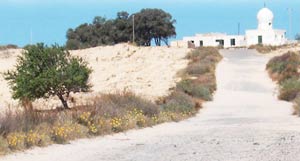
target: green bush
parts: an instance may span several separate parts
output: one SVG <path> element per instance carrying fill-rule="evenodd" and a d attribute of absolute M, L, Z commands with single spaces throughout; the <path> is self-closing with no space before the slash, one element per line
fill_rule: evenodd
<path fill-rule="evenodd" d="M 194 87 L 193 80 L 188 79 L 184 79 L 186 80 L 183 80 L 177 84 L 176 88 L 180 91 L 185 92 L 183 93 L 191 94 L 192 91 Z"/>
<path fill-rule="evenodd" d="M 166 98 L 165 102 L 166 103 L 162 105 L 163 110 L 166 111 L 170 111 L 178 113 L 189 112 L 194 112 L 195 110 L 195 105 L 193 99 L 188 95 L 182 92 L 178 91 L 174 91 L 171 95 Z"/>
<path fill-rule="evenodd" d="M 206 101 L 211 101 L 212 99 L 212 94 L 209 89 L 208 87 L 202 85 L 198 85 L 193 88 L 191 94 L 192 92 L 192 96 L 194 96 L 194 97 L 202 99 Z"/>
<path fill-rule="evenodd" d="M 270 74 L 275 75 L 277 75 L 275 79 L 279 82 L 286 81 L 284 80 L 299 76 L 298 68 L 300 67 L 300 57 L 298 53 L 293 52 L 289 52 L 285 54 L 280 56 L 275 57 L 270 60 L 267 65 L 267 70 L 269 70 Z"/>
<path fill-rule="evenodd" d="M 140 97 L 130 92 L 122 92 L 124 93 L 109 94 L 105 94 L 100 97 L 101 98 L 96 98 L 93 103 L 96 109 L 97 113 L 101 115 L 108 114 L 111 116 L 118 116 L 126 114 L 126 112 L 135 109 L 141 110 L 146 116 L 151 116 L 155 115 L 159 113 L 159 107 L 155 104 Z"/>
<path fill-rule="evenodd" d="M 199 75 L 204 74 L 210 72 L 211 72 L 212 67 L 210 66 L 212 65 L 201 63 L 194 63 L 190 65 L 189 65 L 186 70 L 187 70 L 187 74 L 192 75 Z"/>
<path fill-rule="evenodd" d="M 32 101 L 39 98 L 47 98 L 51 96 L 56 96 L 60 99 L 62 103 L 64 108 L 69 108 L 67 102 L 70 93 L 86 92 L 92 87 L 88 84 L 89 76 L 92 71 L 84 60 L 80 58 L 72 57 L 69 52 L 64 49 L 64 48 L 54 44 L 51 48 L 43 44 L 38 44 L 36 45 L 31 45 L 27 47 L 22 55 L 18 59 L 16 67 L 16 70 L 9 71 L 5 74 L 5 78 L 8 82 L 13 92 L 13 99 L 19 99 L 22 101 L 27 100 Z"/>
<path fill-rule="evenodd" d="M 300 92 L 300 83 L 299 79 L 292 78 L 294 79 L 289 79 L 284 81 L 284 82 L 281 83 L 280 92 L 279 98 L 283 100 L 290 101 L 294 100 L 299 92 Z"/>
<path fill-rule="evenodd" d="M 194 80 L 191 80 L 187 79 L 182 81 L 177 84 L 177 88 L 178 90 L 188 94 L 188 95 L 208 101 L 212 100 L 212 93 L 209 87 L 203 85 L 196 82 L 198 81 Z"/>
<path fill-rule="evenodd" d="M 189 53 L 188 52 L 187 59 L 193 60 L 191 61 L 196 62 L 202 61 L 207 58 L 208 59 L 218 60 L 216 62 L 220 60 L 221 59 L 221 55 L 219 54 L 218 49 L 217 49 L 213 47 L 201 47 L 199 48 L 198 48 L 194 50 Z"/>
<path fill-rule="evenodd" d="M 294 114 L 300 116 L 300 94 L 299 92 L 294 100 L 294 111 L 295 109 Z"/>

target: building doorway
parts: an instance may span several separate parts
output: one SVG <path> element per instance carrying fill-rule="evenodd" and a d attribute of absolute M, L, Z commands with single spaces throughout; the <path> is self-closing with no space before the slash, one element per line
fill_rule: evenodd
<path fill-rule="evenodd" d="M 236 40 L 235 39 L 231 39 L 231 46 L 235 46 L 236 44 Z"/>
<path fill-rule="evenodd" d="M 202 46 L 204 45 L 202 39 L 200 42 L 200 47 L 204 47 Z"/>
<path fill-rule="evenodd" d="M 218 43 L 218 46 L 224 47 L 224 40 L 220 39 L 215 41 Z"/>
<path fill-rule="evenodd" d="M 262 36 L 258 36 L 258 44 L 263 44 L 263 37 Z"/>

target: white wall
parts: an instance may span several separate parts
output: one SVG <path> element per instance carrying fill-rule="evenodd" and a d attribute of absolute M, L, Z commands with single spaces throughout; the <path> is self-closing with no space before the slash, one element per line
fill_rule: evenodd
<path fill-rule="evenodd" d="M 183 41 L 187 42 L 190 41 L 194 41 L 194 43 L 196 47 L 200 47 L 200 41 L 203 41 L 203 46 L 207 46 L 218 47 L 219 45 L 219 43 L 215 40 L 224 40 L 224 47 L 226 48 L 233 47 L 237 47 L 246 46 L 245 39 L 245 37 L 244 36 L 236 35 L 215 34 L 211 34 L 213 35 L 197 35 L 194 37 L 184 37 Z M 231 39 L 235 39 L 235 46 L 232 46 L 231 43 Z"/>
<path fill-rule="evenodd" d="M 258 44 L 258 36 L 262 36 L 262 41 L 264 45 L 282 45 L 286 43 L 285 31 L 283 30 L 247 30 L 246 33 L 247 46 L 255 45 Z"/>

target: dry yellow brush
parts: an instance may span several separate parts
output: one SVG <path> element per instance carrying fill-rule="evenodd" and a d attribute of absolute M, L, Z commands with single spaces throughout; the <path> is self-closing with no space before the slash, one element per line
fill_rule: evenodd
<path fill-rule="evenodd" d="M 94 116 L 89 112 L 84 112 L 80 114 L 76 122 L 57 123 L 53 125 L 45 125 L 46 127 L 36 131 L 32 130 L 28 132 L 16 132 L 8 134 L 5 139 L 1 138 L 0 141 L 0 148 L 1 152 L 7 151 L 6 146 L 12 151 L 26 149 L 35 146 L 43 146 L 55 143 L 62 144 L 66 143 L 71 140 L 84 137 L 95 136 L 117 132 L 121 132 L 129 129 L 146 127 L 155 125 L 164 122 L 181 120 L 187 118 L 193 114 L 192 112 L 182 113 L 178 113 L 167 111 L 161 112 L 157 115 L 148 116 L 143 113 L 143 111 L 137 108 L 133 108 L 131 111 L 127 111 L 125 115 L 121 116 L 109 117 L 108 116 L 104 117 Z"/>
<path fill-rule="evenodd" d="M 42 134 L 38 132 L 32 130 L 27 133 L 17 133 L 17 132 L 9 134 L 7 137 L 7 143 L 9 148 L 13 150 L 20 150 L 26 148 L 28 148 L 34 146 L 42 146 L 46 145 L 46 140 L 49 140 L 47 135 L 46 134 Z"/>

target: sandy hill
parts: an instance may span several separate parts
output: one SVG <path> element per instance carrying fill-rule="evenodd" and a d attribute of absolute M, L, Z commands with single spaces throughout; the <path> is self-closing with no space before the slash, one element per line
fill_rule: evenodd
<path fill-rule="evenodd" d="M 83 57 L 89 64 L 93 71 L 90 82 L 93 86 L 91 93 L 83 94 L 76 94 L 75 96 L 76 103 L 80 104 L 84 104 L 85 97 L 89 97 L 101 93 L 111 93 L 119 91 L 128 90 L 151 100 L 155 100 L 157 98 L 168 94 L 170 88 L 175 86 L 176 81 L 178 81 L 177 72 L 186 67 L 188 62 L 184 58 L 189 49 L 161 47 L 137 47 L 124 44 L 120 44 L 114 46 L 98 47 L 80 50 L 71 51 L 71 55 Z M 0 51 L 0 73 L 14 68 L 17 57 L 23 50 L 18 49 L 9 49 L 11 50 Z M 7 83 L 1 75 L 0 80 L 0 108 L 7 107 L 10 105 L 16 105 L 17 101 L 11 99 L 11 94 Z M 43 107 L 53 108 L 61 104 L 55 97 L 50 101 L 41 99 L 36 101 L 35 104 L 43 104 Z"/>

